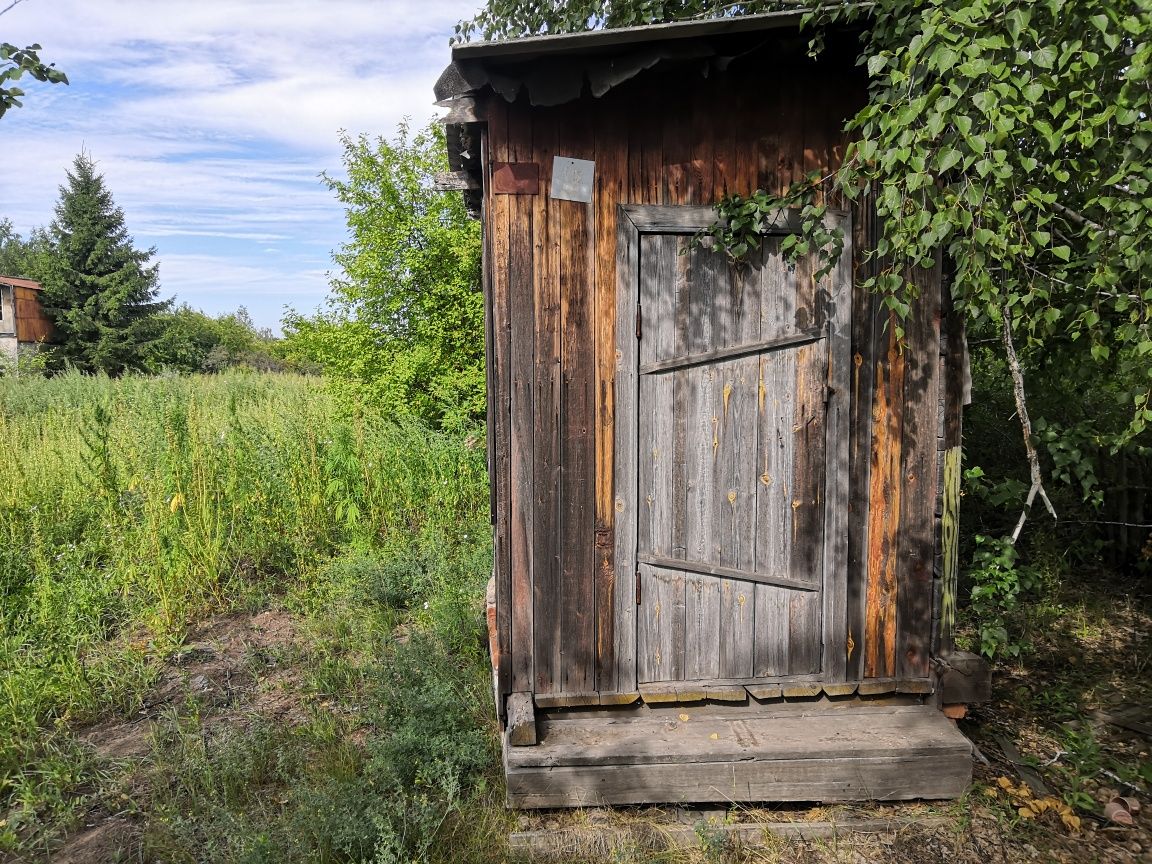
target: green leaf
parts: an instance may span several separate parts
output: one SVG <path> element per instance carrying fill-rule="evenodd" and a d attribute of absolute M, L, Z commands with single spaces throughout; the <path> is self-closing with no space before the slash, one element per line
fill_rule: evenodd
<path fill-rule="evenodd" d="M 1055 63 L 1056 57 L 1056 50 L 1050 46 L 1046 46 L 1031 53 L 1031 62 L 1035 65 L 1045 69 L 1051 69 Z"/>
<path fill-rule="evenodd" d="M 960 162 L 963 156 L 960 151 L 953 148 L 947 148 L 942 150 L 937 154 L 936 165 L 937 171 L 942 174 L 948 171 Z"/>

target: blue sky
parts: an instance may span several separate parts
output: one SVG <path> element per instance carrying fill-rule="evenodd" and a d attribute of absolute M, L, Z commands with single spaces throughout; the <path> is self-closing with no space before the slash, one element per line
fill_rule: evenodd
<path fill-rule="evenodd" d="M 24 107 L 10 110 L 0 122 L 0 217 L 10 218 L 21 235 L 50 222 L 66 170 L 81 148 L 91 153 L 121 209 L 138 248 L 156 247 L 163 295 L 215 314 L 246 306 L 258 324 L 276 328 L 286 304 L 306 313 L 324 303 L 334 251 L 346 237 L 342 209 L 318 178 L 319 173 L 341 174 L 339 130 L 391 137 L 403 116 L 420 125 L 434 115 L 432 84 L 449 59 L 448 39 L 457 20 L 474 14 L 483 0 L 23 0 L 0 18 L 0 41 L 42 44 L 41 56 L 69 74 L 70 87 L 27 83 Z"/>

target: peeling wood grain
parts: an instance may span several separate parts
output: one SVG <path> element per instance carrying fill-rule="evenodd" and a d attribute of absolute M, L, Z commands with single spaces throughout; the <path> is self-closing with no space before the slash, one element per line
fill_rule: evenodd
<path fill-rule="evenodd" d="M 887 677 L 895 672 L 896 619 L 898 580 L 900 503 L 902 488 L 900 473 L 904 362 L 895 331 L 897 320 L 892 315 L 888 323 L 888 348 L 886 358 L 876 364 L 873 424 L 874 434 L 870 471 L 867 615 L 865 639 L 865 676 L 870 677 Z"/>
<path fill-rule="evenodd" d="M 615 565 L 614 559 L 613 448 L 615 413 L 614 397 L 616 302 L 616 209 L 618 202 L 628 199 L 627 182 L 630 169 L 631 148 L 621 150 L 618 136 L 626 121 L 616 109 L 596 113 L 596 161 L 598 169 L 595 174 L 595 262 L 594 335 L 596 366 L 593 385 L 595 389 L 595 478 L 594 501 L 596 541 L 596 632 L 597 686 L 601 693 L 616 690 Z"/>

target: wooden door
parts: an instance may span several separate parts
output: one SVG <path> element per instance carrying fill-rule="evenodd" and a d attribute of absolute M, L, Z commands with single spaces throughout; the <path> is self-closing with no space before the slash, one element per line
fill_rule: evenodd
<path fill-rule="evenodd" d="M 843 638 L 846 483 L 846 388 L 836 389 L 848 366 L 849 268 L 841 266 L 821 281 L 814 278 L 815 260 L 789 266 L 779 250 L 783 234 L 771 235 L 743 267 L 733 267 L 722 254 L 692 246 L 692 233 L 676 226 L 677 217 L 700 221 L 699 208 L 645 208 L 638 214 L 633 275 L 636 323 L 633 339 L 634 376 L 623 376 L 633 387 L 617 408 L 636 414 L 630 458 L 635 476 L 635 532 L 632 558 L 636 595 L 636 671 L 638 683 L 795 678 L 839 679 L 844 663 L 826 662 L 826 643 Z"/>

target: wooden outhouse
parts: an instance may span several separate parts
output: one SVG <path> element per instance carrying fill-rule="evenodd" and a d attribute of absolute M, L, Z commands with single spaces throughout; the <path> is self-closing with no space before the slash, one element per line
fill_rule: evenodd
<path fill-rule="evenodd" d="M 829 217 L 845 234 L 845 253 L 825 278 L 815 258 L 788 263 L 779 245 L 798 220 L 786 211 L 743 267 L 692 239 L 716 219 L 713 204 L 728 193 L 780 192 L 809 171 L 834 171 L 847 144 L 843 126 L 867 98 L 856 33 L 832 31 L 818 60 L 810 59 L 797 14 L 787 13 L 456 46 L 436 92 L 446 116 L 452 173 L 440 185 L 462 189 L 483 222 L 495 587 L 493 654 L 510 805 L 527 807 L 685 801 L 897 799 L 958 796 L 970 780 L 970 744 L 940 710 L 941 702 L 972 702 L 984 684 L 952 649 L 960 431 L 966 364 L 962 331 L 950 312 L 942 267 L 910 274 L 921 289 L 902 341 L 874 297 L 861 289 L 876 228 L 866 199 Z"/>

